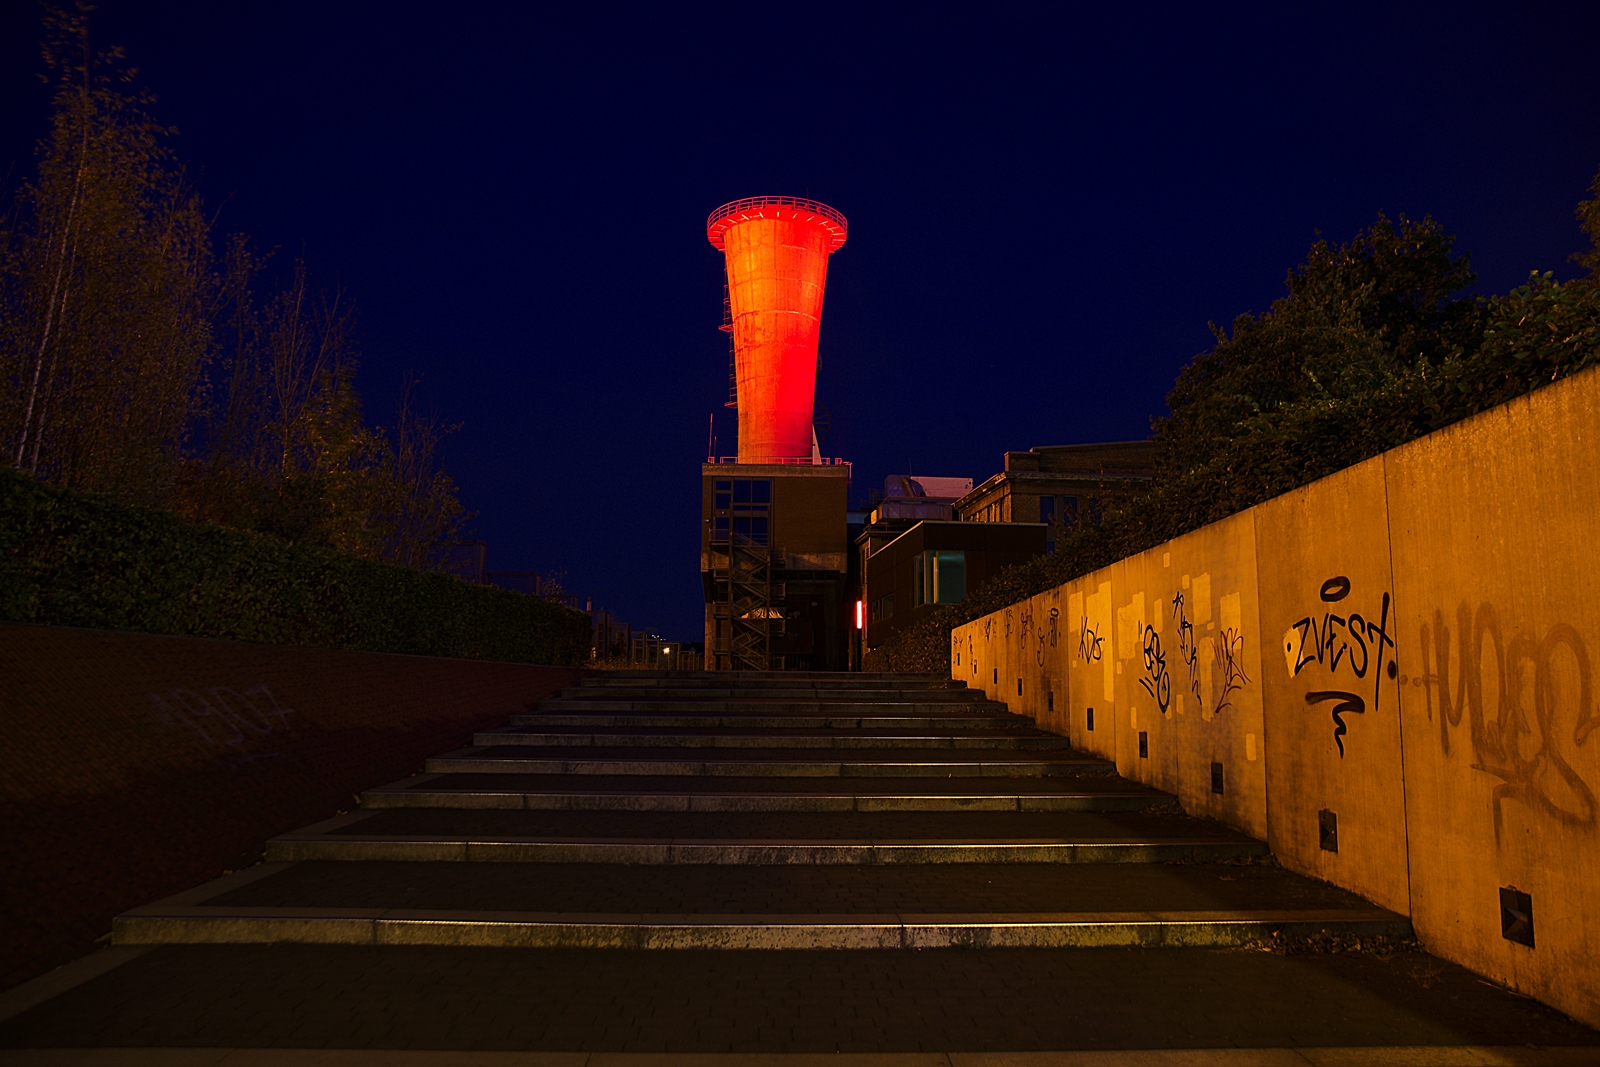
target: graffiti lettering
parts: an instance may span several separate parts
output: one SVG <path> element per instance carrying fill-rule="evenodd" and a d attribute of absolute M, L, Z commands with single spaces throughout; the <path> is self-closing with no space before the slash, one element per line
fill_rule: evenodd
<path fill-rule="evenodd" d="M 1540 641 L 1522 633 L 1505 640 L 1495 607 L 1482 602 L 1475 612 L 1464 602 L 1457 609 L 1457 652 L 1461 669 L 1458 684 L 1452 689 L 1450 633 L 1439 610 L 1420 630 L 1423 673 L 1414 683 L 1425 687 L 1427 714 L 1432 721 L 1437 694 L 1441 748 L 1447 756 L 1451 749 L 1451 730 L 1467 718 L 1474 768 L 1500 780 L 1492 792 L 1493 822 L 1497 843 L 1502 832 L 1502 802 L 1513 799 L 1568 826 L 1591 828 L 1597 824 L 1597 802 L 1591 787 L 1572 767 L 1561 751 L 1566 744 L 1581 747 L 1600 726 L 1593 704 L 1592 669 L 1585 642 L 1575 628 L 1561 623 L 1550 627 Z M 1493 684 L 1484 684 L 1484 667 L 1493 669 Z M 1532 723 L 1523 701 L 1532 695 Z"/>
<path fill-rule="evenodd" d="M 1198 649 L 1195 642 L 1192 623 L 1187 619 L 1184 603 L 1184 595 L 1180 590 L 1173 598 L 1173 613 L 1177 626 L 1180 657 L 1187 666 L 1191 690 L 1197 702 L 1203 704 L 1198 668 Z"/>
<path fill-rule="evenodd" d="M 1220 685 L 1220 692 L 1214 714 L 1219 714 L 1226 708 L 1232 706 L 1228 696 L 1250 682 L 1242 667 L 1244 638 L 1238 630 L 1227 628 L 1222 631 L 1214 646 L 1214 674 Z"/>
<path fill-rule="evenodd" d="M 1078 651 L 1080 656 L 1086 664 L 1102 660 L 1102 639 L 1088 623 L 1086 617 L 1080 619 L 1080 643 Z"/>
<path fill-rule="evenodd" d="M 1036 664 L 1041 666 L 1045 663 L 1046 647 L 1053 648 L 1057 646 L 1059 608 L 1050 608 L 1047 626 L 1039 629 L 1037 633 L 1037 647 L 1035 651 Z"/>
<path fill-rule="evenodd" d="M 1345 753 L 1343 738 L 1347 731 L 1347 725 L 1342 716 L 1347 713 L 1361 714 L 1365 712 L 1364 702 L 1360 696 L 1344 691 L 1318 691 L 1307 693 L 1305 699 L 1308 706 L 1329 701 L 1336 701 L 1332 711 L 1332 718 L 1335 725 L 1334 736 L 1341 760 Z"/>
<path fill-rule="evenodd" d="M 1156 701 L 1163 715 L 1167 712 L 1171 697 L 1171 679 L 1166 666 L 1165 656 L 1161 647 L 1160 637 L 1153 626 L 1147 624 L 1144 629 L 1144 661 L 1147 677 L 1140 679 L 1140 684 Z"/>
<path fill-rule="evenodd" d="M 1396 645 L 1387 628 L 1392 596 L 1387 591 L 1382 595 L 1379 619 L 1374 621 L 1359 613 L 1335 614 L 1330 606 L 1323 609 L 1320 619 L 1312 612 L 1291 625 L 1284 638 L 1285 662 L 1293 678 L 1314 662 L 1335 674 L 1345 665 L 1358 680 L 1373 676 L 1372 710 L 1379 709 L 1384 678 L 1396 679 L 1398 670 L 1392 651 Z M 1345 748 L 1343 739 L 1348 729 L 1341 715 L 1366 711 L 1366 702 L 1347 692 L 1330 690 L 1307 694 L 1308 704 L 1336 698 L 1342 702 L 1334 709 L 1335 737 L 1342 758 Z M 1322 582 L 1318 598 L 1326 605 L 1336 604 L 1350 595 L 1351 583 L 1347 576 L 1336 576 Z"/>

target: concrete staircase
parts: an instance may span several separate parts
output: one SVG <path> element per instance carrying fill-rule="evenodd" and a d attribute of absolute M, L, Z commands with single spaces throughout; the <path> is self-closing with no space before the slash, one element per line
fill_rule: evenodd
<path fill-rule="evenodd" d="M 1123 780 L 1108 761 L 1083 755 L 961 683 L 923 675 L 630 672 L 597 675 L 428 763 L 424 774 L 365 793 L 359 810 L 270 841 L 265 863 L 116 918 L 112 937 L 122 944 L 278 942 L 579 948 L 855 949 L 968 947 L 1214 946 L 1335 931 L 1367 936 L 1409 934 L 1408 920 L 1332 887 L 1289 874 L 1272 864 L 1264 844 L 1179 811 L 1172 797 Z"/>

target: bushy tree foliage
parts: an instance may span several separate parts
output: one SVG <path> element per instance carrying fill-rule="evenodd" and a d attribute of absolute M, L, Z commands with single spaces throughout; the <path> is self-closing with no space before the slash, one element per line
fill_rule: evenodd
<path fill-rule="evenodd" d="M 451 427 L 419 412 L 410 382 L 391 429 L 367 424 L 356 383 L 355 312 L 340 294 L 317 291 L 302 259 L 262 294 L 268 264 L 241 234 L 218 241 L 203 205 L 170 145 L 173 132 L 152 118 L 153 96 L 135 88 L 137 74 L 117 48 L 98 52 L 91 43 L 87 5 L 46 14 L 45 67 L 55 88 L 50 136 L 40 146 L 38 175 L 17 190 L 0 230 L 0 459 L 51 484 L 172 510 L 192 520 L 238 527 L 414 567 L 425 566 L 429 545 L 456 535 L 465 517 L 452 480 L 437 467 L 437 446 Z"/>
<path fill-rule="evenodd" d="M 1234 321 L 1231 335 L 1213 326 L 1217 344 L 1182 370 L 1168 399 L 1171 416 L 1154 421 L 1163 464 L 1169 472 L 1201 466 L 1277 419 L 1294 418 L 1295 407 L 1347 400 L 1380 391 L 1402 378 L 1473 350 L 1482 338 L 1483 305 L 1459 294 L 1475 281 L 1466 256 L 1452 256 L 1453 240 L 1430 217 L 1416 223 L 1401 215 L 1397 224 L 1380 215 L 1376 223 L 1345 244 L 1331 247 L 1325 239 L 1313 245 L 1305 262 L 1287 274 L 1287 294 L 1262 315 L 1242 314 Z"/>
<path fill-rule="evenodd" d="M 167 131 L 148 115 L 149 96 L 130 90 L 135 72 L 123 65 L 119 51 L 96 54 L 90 46 L 84 17 L 52 13 L 45 62 L 56 86 L 51 132 L 41 147 L 38 177 L 18 190 L 5 241 L 4 347 L 0 357 L 7 388 L 0 404 L 7 458 L 18 467 L 67 487 L 106 492 L 153 504 L 169 485 L 189 434 L 192 403 L 210 354 L 213 269 L 208 224 L 198 199 L 166 145 Z"/>

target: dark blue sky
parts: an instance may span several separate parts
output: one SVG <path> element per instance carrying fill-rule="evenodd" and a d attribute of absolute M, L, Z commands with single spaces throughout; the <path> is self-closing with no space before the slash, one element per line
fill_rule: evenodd
<path fill-rule="evenodd" d="M 597 5 L 436 5 L 104 0 L 95 33 L 128 49 L 222 225 L 307 259 L 321 284 L 343 286 L 362 308 L 363 390 L 374 422 L 391 411 L 404 372 L 421 373 L 423 402 L 464 425 L 445 455 L 495 569 L 565 569 L 570 590 L 679 640 L 699 638 L 698 472 L 713 411 L 723 452 L 731 452 L 719 256 L 704 239 L 705 214 L 728 199 L 761 194 L 811 195 L 849 216 L 850 242 L 831 261 L 817 391 L 834 424 L 824 451 L 853 459 L 858 491 L 904 471 L 986 478 L 1009 448 L 1144 436 L 1178 368 L 1209 344 L 1207 322 L 1265 308 L 1319 231 L 1341 241 L 1383 212 L 1435 215 L 1472 255 L 1483 292 L 1504 292 L 1536 269 L 1573 273 L 1565 258 L 1582 244 L 1572 213 L 1600 162 L 1600 5 L 1264 5 L 1218 14 L 1184 6 L 1103 5 L 1008 15 L 991 5 L 864 14 L 859 7 L 626 8 Z M 0 21 L 5 99 L 0 112 L 0 173 L 27 174 L 47 98 L 34 84 L 36 7 L 7 0 Z"/>

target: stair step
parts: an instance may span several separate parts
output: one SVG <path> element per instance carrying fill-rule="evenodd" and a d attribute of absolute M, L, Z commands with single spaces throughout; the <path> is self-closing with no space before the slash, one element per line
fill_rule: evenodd
<path fill-rule="evenodd" d="M 1267 856 L 1265 844 L 1180 815 L 1139 813 L 1109 816 L 1085 813 L 913 813 L 759 814 L 392 809 L 347 814 L 269 841 L 266 858 L 273 861 L 335 860 L 490 861 L 561 863 L 713 864 L 856 863 L 1032 863 L 1209 862 Z"/>
<path fill-rule="evenodd" d="M 1011 715 L 961 716 L 891 715 L 839 715 L 823 712 L 804 714 L 616 714 L 585 712 L 572 714 L 556 713 L 527 713 L 511 715 L 509 725 L 516 727 L 638 728 L 643 729 L 724 729 L 745 731 L 760 729 L 807 729 L 811 730 L 884 729 L 975 731 L 987 733 L 1036 729 L 1030 720 Z"/>
<path fill-rule="evenodd" d="M 1037 777 L 1114 774 L 1114 764 L 1104 759 L 1052 754 L 1025 755 L 996 751 L 980 759 L 962 758 L 954 753 L 941 757 L 937 751 L 890 749 L 858 753 L 836 751 L 806 759 L 798 752 L 768 749 L 731 750 L 725 755 L 714 750 L 701 750 L 695 759 L 669 759 L 650 749 L 589 748 L 580 755 L 550 747 L 518 746 L 529 750 L 513 757 L 505 754 L 506 745 L 465 748 L 427 761 L 426 770 L 437 773 L 488 773 L 681 776 L 862 777 L 942 776 L 951 777 Z"/>
<path fill-rule="evenodd" d="M 864 750 L 885 749 L 1058 751 L 1070 748 L 1067 738 L 1040 733 L 990 736 L 910 731 L 797 731 L 785 732 L 658 730 L 647 732 L 619 729 L 546 728 L 538 731 L 519 726 L 475 733 L 473 746 L 608 747 L 683 749 L 743 749 Z"/>
<path fill-rule="evenodd" d="M 116 918 L 112 941 L 121 944 L 290 942 L 680 949 L 910 949 L 958 947 L 1231 946 L 1272 935 L 1307 936 L 1324 930 L 1360 935 L 1408 936 L 1409 921 L 1332 887 L 1264 866 L 1180 865 L 763 866 L 715 868 L 572 864 L 269 862 Z"/>
<path fill-rule="evenodd" d="M 1175 804 L 1175 797 L 1108 775 L 1026 779 L 1004 778 L 783 778 L 723 776 L 589 776 L 457 773 L 421 775 L 362 793 L 362 809 L 417 808 L 478 808 L 595 811 L 852 812 L 962 812 L 1134 811 Z"/>
<path fill-rule="evenodd" d="M 1410 937 L 1411 925 L 1403 916 L 1377 908 L 1289 911 L 1248 909 L 1226 912 L 1051 913 L 764 915 L 729 917 L 708 915 L 481 912 L 449 909 L 179 908 L 148 906 L 125 913 L 113 920 L 112 942 L 119 945 L 283 943 L 591 949 L 706 950 L 878 950 L 1157 947 L 1232 947 L 1276 937 L 1292 938 L 1331 933 L 1360 937 Z"/>
<path fill-rule="evenodd" d="M 635 697 L 629 694 L 608 693 L 585 699 L 553 697 L 541 701 L 533 710 L 539 713 L 563 713 L 570 714 L 605 713 L 763 715 L 822 715 L 838 717 L 873 715 L 906 715 L 1014 718 L 1004 703 L 976 700 L 942 702 L 905 700 L 878 702 L 867 700 L 824 700 L 808 699 L 758 700 L 738 699 L 706 700 Z"/>

